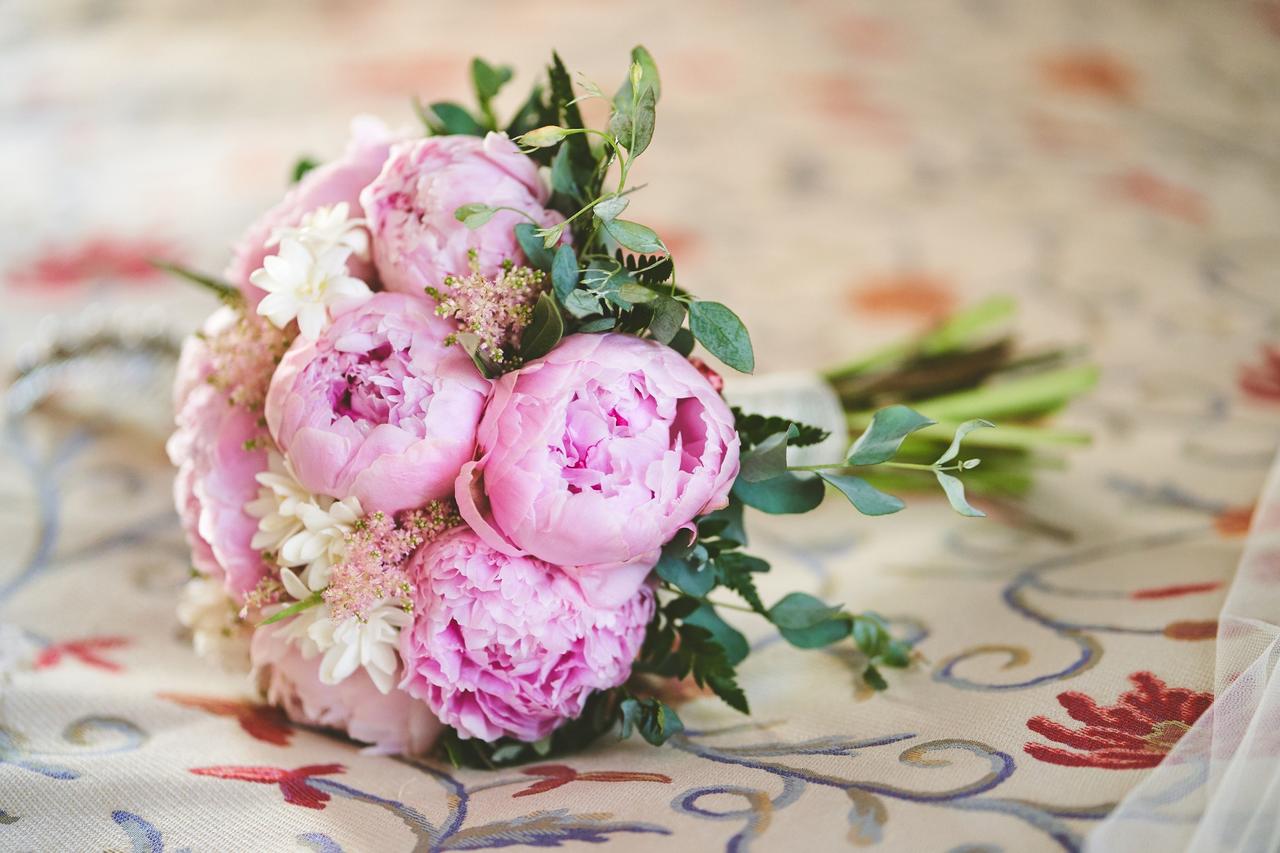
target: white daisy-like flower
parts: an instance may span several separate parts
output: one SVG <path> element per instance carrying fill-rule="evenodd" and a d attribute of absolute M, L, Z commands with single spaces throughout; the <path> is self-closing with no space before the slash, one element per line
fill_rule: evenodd
<path fill-rule="evenodd" d="M 319 207 L 304 215 L 297 226 L 276 228 L 266 243 L 267 247 L 277 245 L 286 239 L 294 239 L 316 252 L 335 247 L 344 247 L 350 249 L 351 253 L 360 258 L 368 258 L 369 240 L 366 220 L 359 218 L 349 218 L 350 206 L 346 201 L 335 205 Z"/>
<path fill-rule="evenodd" d="M 268 470 L 256 475 L 260 486 L 259 497 L 244 506 L 248 514 L 259 519 L 259 527 L 250 543 L 253 548 L 274 552 L 277 564 L 289 568 L 300 568 L 299 579 L 309 591 L 320 591 L 328 585 L 333 566 L 345 556 L 347 545 L 346 539 L 364 513 L 359 500 L 353 497 L 340 501 L 330 497 L 313 495 L 298 483 L 285 461 L 274 452 L 270 458 Z M 282 582 L 289 586 L 282 572 Z"/>
<path fill-rule="evenodd" d="M 372 296 L 372 292 L 366 283 L 348 274 L 347 262 L 352 250 L 344 245 L 325 247 L 314 250 L 298 239 L 287 237 L 281 241 L 278 254 L 263 258 L 263 267 L 250 276 L 250 283 L 267 292 L 256 310 L 281 330 L 296 318 L 300 334 L 307 339 L 316 339 L 330 318 L 331 309 L 356 305 Z"/>
<path fill-rule="evenodd" d="M 249 632 L 238 616 L 239 608 L 227 593 L 222 582 L 203 576 L 190 579 L 183 587 L 177 608 L 178 620 L 192 632 L 194 650 L 197 655 L 229 671 L 246 670 L 249 663 Z"/>
<path fill-rule="evenodd" d="M 398 652 L 400 630 L 410 624 L 411 616 L 402 607 L 385 600 L 368 612 L 363 620 L 356 616 L 350 616 L 337 623 L 331 619 L 317 620 L 309 626 L 308 635 L 318 648 L 326 649 L 320 665 L 319 678 L 323 684 L 337 684 L 363 666 L 380 693 L 387 694 L 394 686 L 399 665 Z"/>

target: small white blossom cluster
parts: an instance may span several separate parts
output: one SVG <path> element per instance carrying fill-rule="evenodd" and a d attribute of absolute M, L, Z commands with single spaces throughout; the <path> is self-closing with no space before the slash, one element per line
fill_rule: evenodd
<path fill-rule="evenodd" d="M 371 297 L 372 291 L 365 282 L 348 274 L 348 261 L 353 255 L 364 259 L 368 254 L 368 235 L 363 218 L 349 218 L 349 204 L 344 202 L 328 207 L 321 207 L 307 214 L 296 227 L 276 228 L 266 245 L 279 247 L 277 254 L 264 257 L 263 267 L 250 276 L 251 283 L 267 293 L 256 310 L 281 330 L 296 318 L 300 335 L 309 340 L 316 339 L 337 308 L 358 304 Z"/>
<path fill-rule="evenodd" d="M 335 619 L 328 604 L 319 595 L 328 587 L 334 566 L 344 560 L 350 538 L 364 514 L 357 497 L 341 500 L 312 494 L 299 484 L 285 460 L 273 451 L 268 470 L 256 475 L 260 487 L 258 499 L 246 505 L 246 511 L 260 522 L 251 546 L 271 556 L 280 567 L 280 582 L 291 603 L 310 602 L 308 606 L 291 618 L 281 633 L 297 645 L 306 659 L 321 655 L 320 680 L 326 684 L 337 684 L 363 666 L 378 689 L 385 694 L 392 690 L 399 663 L 396 651 L 400 629 L 409 623 L 410 615 L 396 599 L 388 598 L 363 612 Z M 269 615 L 284 608 L 283 603 L 265 611 Z"/>

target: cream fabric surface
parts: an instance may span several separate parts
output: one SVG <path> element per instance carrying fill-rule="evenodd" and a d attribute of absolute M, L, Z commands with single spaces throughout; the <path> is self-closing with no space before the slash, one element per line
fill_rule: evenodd
<path fill-rule="evenodd" d="M 0 850 L 419 850 L 601 844 L 610 849 L 1074 850 L 1133 791 L 1097 842 L 1124 847 L 1133 830 L 1154 850 L 1147 791 L 1174 803 L 1173 850 L 1208 793 L 1245 789 L 1274 769 L 1274 726 L 1244 730 L 1253 764 L 1206 762 L 1214 783 L 1198 793 L 1153 789 L 1182 743 L 1213 694 L 1260 684 L 1277 576 L 1267 538 L 1249 545 L 1248 581 L 1217 623 L 1280 432 L 1280 370 L 1258 348 L 1280 337 L 1280 159 L 1280 9 L 1273 2 L 854 4 L 843 2 L 584 3 L 41 3 L 18 0 L 0 16 L 0 158 L 6 178 L 0 214 L 0 366 L 14 365 L 87 309 L 114 326 L 188 332 L 213 305 L 141 263 L 158 253 L 216 272 L 239 230 L 279 195 L 294 157 L 340 151 L 349 117 L 361 111 L 410 124 L 407 96 L 465 99 L 469 55 L 514 63 L 525 84 L 551 47 L 608 90 L 621 75 L 631 43 L 647 43 L 665 75 L 656 139 L 638 167 L 634 215 L 658 228 L 701 294 L 733 305 L 753 331 L 761 371 L 813 370 L 919 328 L 944 308 L 1002 292 L 1019 296 L 1026 343 L 1087 345 L 1105 370 L 1101 388 L 1062 417 L 1098 437 L 1062 471 L 1045 471 L 1027 500 L 980 521 L 957 518 L 934 496 L 915 496 L 900 516 L 865 520 L 835 501 L 800 520 L 753 519 L 756 550 L 774 562 L 765 598 L 796 588 L 886 615 L 922 656 L 878 695 L 855 683 L 852 652 L 800 653 L 745 617 L 739 624 L 757 646 L 742 675 L 754 714 L 746 719 L 684 685 L 669 691 L 691 731 L 663 750 L 610 741 L 548 766 L 487 773 L 368 756 L 338 737 L 293 727 L 255 703 L 244 682 L 195 658 L 172 612 L 187 567 L 164 459 L 164 369 L 146 359 L 81 366 L 61 378 L 60 409 L 9 420 L 0 457 L 0 667 L 11 672 L 0 698 Z M 1256 827 L 1265 851 L 1268 827 L 1219 812 L 1214 827 Z"/>

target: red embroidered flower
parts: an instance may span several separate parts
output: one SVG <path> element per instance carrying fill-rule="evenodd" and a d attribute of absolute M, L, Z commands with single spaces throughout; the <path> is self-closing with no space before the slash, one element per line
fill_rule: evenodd
<path fill-rule="evenodd" d="M 293 770 L 262 766 L 215 766 L 189 769 L 193 774 L 209 776 L 224 779 L 279 785 L 286 802 L 308 808 L 322 810 L 331 797 L 328 792 L 314 788 L 306 781 L 312 777 L 345 772 L 345 766 L 340 764 L 304 765 Z"/>
<path fill-rule="evenodd" d="M 240 700 L 184 694 L 161 692 L 158 697 L 186 707 L 195 708 L 219 716 L 234 717 L 246 733 L 257 740 L 281 746 L 288 746 L 293 733 L 293 728 L 279 709 L 269 706 Z"/>
<path fill-rule="evenodd" d="M 1029 729 L 1071 749 L 1034 742 L 1024 744 L 1025 751 L 1038 760 L 1065 766 L 1090 767 L 1113 769 L 1147 768 L 1156 766 L 1214 700 L 1212 694 L 1183 688 L 1168 688 L 1164 682 L 1148 671 L 1129 675 L 1136 688 L 1121 695 L 1115 706 L 1103 707 L 1084 694 L 1072 691 L 1059 694 L 1058 700 L 1072 718 L 1086 725 L 1074 730 L 1041 715 L 1026 721 Z"/>
<path fill-rule="evenodd" d="M 124 637 L 109 636 L 105 637 L 90 637 L 50 644 L 41 650 L 36 657 L 33 665 L 36 670 L 56 667 L 68 657 L 75 658 L 83 664 L 108 671 L 117 672 L 123 669 L 120 664 L 100 656 L 99 651 L 123 647 L 129 644 L 130 640 Z"/>
<path fill-rule="evenodd" d="M 606 782 L 622 782 L 645 781 L 671 784 L 671 778 L 663 774 L 621 771 L 593 771 L 581 773 L 566 765 L 550 764 L 525 768 L 521 771 L 524 775 L 544 777 L 529 786 L 513 794 L 513 798 L 529 796 L 556 789 L 573 781 Z"/>
<path fill-rule="evenodd" d="M 1262 347 L 1262 360 L 1260 364 L 1242 366 L 1239 376 L 1239 387 L 1247 395 L 1255 400 L 1269 402 L 1280 402 L 1280 344 Z"/>
<path fill-rule="evenodd" d="M 8 276 L 10 283 L 17 287 L 50 290 L 62 290 L 103 280 L 131 283 L 142 283 L 154 280 L 164 274 L 151 263 L 151 258 L 172 257 L 173 249 L 168 244 L 150 239 L 134 239 L 110 237 L 91 238 L 75 246 L 51 248 L 25 263 L 20 270 L 12 271 Z"/>

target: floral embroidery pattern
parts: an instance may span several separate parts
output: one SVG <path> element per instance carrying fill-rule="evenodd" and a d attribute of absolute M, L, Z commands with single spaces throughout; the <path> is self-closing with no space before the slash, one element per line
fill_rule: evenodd
<path fill-rule="evenodd" d="M 33 666 L 36 670 L 56 667 L 69 656 L 88 666 L 112 672 L 120 672 L 124 669 L 122 665 L 102 656 L 97 652 L 127 646 L 130 642 L 129 638 L 114 636 L 92 637 L 50 644 L 40 651 L 36 657 Z"/>
<path fill-rule="evenodd" d="M 219 716 L 234 717 L 244 731 L 256 740 L 280 746 L 288 746 L 293 735 L 293 728 L 279 709 L 269 706 L 248 701 L 167 692 L 157 694 L 158 698 L 164 699 L 186 707 L 198 709 Z"/>
<path fill-rule="evenodd" d="M 566 765 L 550 764 L 525 768 L 521 771 L 524 775 L 544 777 L 525 788 L 513 794 L 513 798 L 530 796 L 553 790 L 574 781 L 597 782 L 629 782 L 638 781 L 670 784 L 673 780 L 664 774 L 620 771 L 593 771 L 581 773 Z"/>
<path fill-rule="evenodd" d="M 1150 768 L 1157 765 L 1190 727 L 1212 703 L 1212 694 L 1183 688 L 1170 688 L 1151 672 L 1137 672 L 1128 676 L 1136 688 L 1123 694 L 1114 706 L 1100 706 L 1090 697 L 1075 691 L 1060 693 L 1058 699 L 1071 718 L 1085 724 L 1082 728 L 1072 729 L 1044 716 L 1033 717 L 1026 722 L 1029 729 L 1071 749 L 1035 742 L 1026 743 L 1024 750 L 1038 760 L 1065 766 L 1116 769 Z"/>
<path fill-rule="evenodd" d="M 332 797 L 328 792 L 311 786 L 307 781 L 312 777 L 344 773 L 346 769 L 342 764 L 321 764 L 302 766 L 291 770 L 266 766 L 218 766 L 191 768 L 190 773 L 226 779 L 278 785 L 283 793 L 285 802 L 306 808 L 322 810 Z"/>

